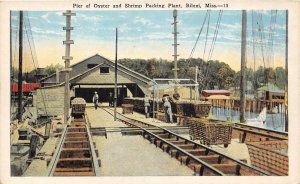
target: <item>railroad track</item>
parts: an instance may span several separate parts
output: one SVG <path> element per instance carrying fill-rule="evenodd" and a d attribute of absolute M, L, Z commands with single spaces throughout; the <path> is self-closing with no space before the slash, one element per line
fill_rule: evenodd
<path fill-rule="evenodd" d="M 280 140 L 288 140 L 288 134 L 287 132 L 283 132 L 256 127 L 240 123 L 234 123 L 233 130 L 233 137 L 235 138 L 239 138 L 241 143 L 254 141 L 256 142 L 259 141 Z"/>
<path fill-rule="evenodd" d="M 99 176 L 99 166 L 100 161 L 98 161 L 98 151 L 94 147 L 94 143 L 93 143 L 85 115 L 84 115 L 79 118 L 74 118 L 74 120 L 67 125 L 64 130 L 60 141 L 57 147 L 53 157 L 49 165 L 48 174 L 50 176 Z"/>
<path fill-rule="evenodd" d="M 187 166 L 194 171 L 195 175 L 206 176 L 260 176 L 269 175 L 271 174 L 257 168 L 244 163 L 244 162 L 237 160 L 227 156 L 204 145 L 195 142 L 185 138 L 164 128 L 146 123 L 144 122 L 127 117 L 117 112 L 117 119 L 132 127 L 136 127 L 141 129 L 143 137 L 151 142 L 161 149 Z M 102 109 L 112 115 L 113 115 L 112 110 L 110 109 Z"/>

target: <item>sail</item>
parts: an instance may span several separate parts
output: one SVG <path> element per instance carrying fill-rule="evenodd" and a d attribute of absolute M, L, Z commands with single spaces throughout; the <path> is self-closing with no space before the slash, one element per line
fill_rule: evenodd
<path fill-rule="evenodd" d="M 261 126 L 266 120 L 267 113 L 267 109 L 265 106 L 260 113 L 257 118 L 251 119 L 246 119 L 246 123 L 253 126 Z"/>
<path fill-rule="evenodd" d="M 266 120 L 267 113 L 267 109 L 265 106 L 262 111 L 260 113 L 258 117 L 258 121 L 259 120 L 263 122 L 267 121 Z"/>

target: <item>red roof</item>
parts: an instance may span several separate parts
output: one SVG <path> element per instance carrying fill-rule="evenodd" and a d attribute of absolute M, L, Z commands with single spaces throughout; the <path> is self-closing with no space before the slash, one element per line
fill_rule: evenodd
<path fill-rule="evenodd" d="M 33 90 L 40 87 L 40 84 L 36 83 L 29 83 L 27 84 L 22 84 L 22 92 L 32 92 L 32 90 Z M 18 92 L 18 84 L 11 84 L 11 92 Z"/>

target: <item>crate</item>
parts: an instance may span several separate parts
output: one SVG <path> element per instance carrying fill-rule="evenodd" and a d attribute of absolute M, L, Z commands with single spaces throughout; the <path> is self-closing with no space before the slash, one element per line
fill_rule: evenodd
<path fill-rule="evenodd" d="M 189 127 L 190 131 L 190 135 L 193 140 L 200 140 L 201 143 L 207 145 L 217 145 L 224 144 L 226 148 L 228 146 L 227 145 L 231 143 L 232 133 L 232 126 L 233 125 L 220 122 L 212 122 L 207 119 L 201 118 L 189 118 L 187 124 Z"/>
<path fill-rule="evenodd" d="M 248 148 L 249 153 L 251 162 L 252 165 L 261 169 L 269 172 L 273 175 L 286 176 L 288 176 L 288 166 L 289 168 L 288 159 L 288 141 L 283 140 L 281 141 L 271 141 L 251 142 L 247 142 L 246 144 Z"/>
<path fill-rule="evenodd" d="M 75 98 L 71 101 L 72 108 L 72 112 L 73 116 L 75 114 L 84 114 L 86 106 L 86 101 L 82 98 Z"/>
<path fill-rule="evenodd" d="M 122 113 L 125 114 L 131 114 L 129 113 L 133 114 L 133 109 L 134 105 L 130 104 L 122 104 L 122 111 L 123 109 Z"/>

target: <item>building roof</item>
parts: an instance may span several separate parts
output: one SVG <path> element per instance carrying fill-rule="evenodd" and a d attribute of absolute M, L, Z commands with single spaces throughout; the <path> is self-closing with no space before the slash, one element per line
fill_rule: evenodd
<path fill-rule="evenodd" d="M 22 84 L 22 92 L 28 92 L 28 93 L 35 89 L 40 87 L 40 84 L 36 83 L 25 83 L 27 84 Z M 18 84 L 11 84 L 11 92 L 18 92 Z"/>
<path fill-rule="evenodd" d="M 79 62 L 70 66 L 71 69 L 72 67 L 72 71 L 70 73 L 70 79 L 75 78 L 81 75 L 85 74 L 100 66 L 96 66 L 92 68 L 88 69 L 86 69 L 82 67 L 80 67 L 80 65 L 84 65 L 84 63 L 92 62 L 92 63 L 100 65 L 99 64 L 107 63 L 112 67 L 114 67 L 115 62 L 104 57 L 98 54 L 96 54 Z M 147 82 L 151 81 L 151 79 L 146 76 L 134 71 L 129 68 L 126 67 L 121 64 L 118 63 L 118 70 L 122 70 L 127 72 L 127 73 L 132 75 L 139 79 L 144 81 Z M 50 75 L 41 79 L 40 82 L 46 84 L 51 84 L 55 85 L 56 83 L 53 81 L 56 77 L 56 73 L 54 73 Z M 61 78 L 62 72 L 60 72 L 60 79 Z M 60 80 L 60 84 L 64 82 Z M 53 80 L 48 80 L 51 78 L 53 78 Z"/>
<path fill-rule="evenodd" d="M 230 91 L 228 90 L 202 90 L 202 92 L 210 93 L 214 93 L 214 94 L 218 93 L 222 94 L 220 93 L 230 93 Z"/>

